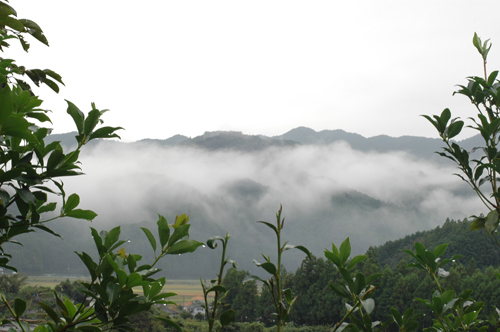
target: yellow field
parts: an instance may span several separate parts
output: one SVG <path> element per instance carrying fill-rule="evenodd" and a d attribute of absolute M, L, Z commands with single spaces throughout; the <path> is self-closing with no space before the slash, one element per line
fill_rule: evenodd
<path fill-rule="evenodd" d="M 203 300 L 203 293 L 199 280 L 167 280 L 165 287 L 163 288 L 163 292 L 172 292 L 178 294 L 177 296 L 170 298 L 170 300 L 180 304 L 186 303 L 195 300 Z M 71 277 L 46 275 L 44 276 L 30 276 L 27 280 L 27 284 L 33 286 L 40 286 L 53 288 L 58 284 L 68 279 L 71 282 L 79 280 L 86 281 L 90 281 L 89 278 L 77 277 Z M 143 290 L 139 287 L 134 289 L 134 291 L 139 293 Z"/>

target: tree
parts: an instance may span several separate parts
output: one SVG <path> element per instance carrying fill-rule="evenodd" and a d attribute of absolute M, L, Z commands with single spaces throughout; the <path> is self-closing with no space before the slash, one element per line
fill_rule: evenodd
<path fill-rule="evenodd" d="M 248 271 L 238 270 L 234 267 L 228 270 L 221 284 L 226 288 L 227 292 L 225 299 L 226 302 L 235 312 L 236 321 L 241 322 L 253 322 L 257 317 L 256 309 L 258 300 L 258 288 L 256 283 L 254 280 L 244 281 L 250 275 Z"/>
<path fill-rule="evenodd" d="M 13 266 L 8 265 L 11 255 L 5 251 L 4 243 L 18 243 L 17 239 L 20 235 L 37 230 L 44 231 L 57 236 L 46 224 L 52 220 L 64 217 L 92 220 L 98 215 L 93 211 L 79 209 L 80 197 L 76 194 L 66 195 L 61 177 L 81 175 L 79 157 L 83 145 L 95 139 L 119 137 L 115 132 L 122 127 L 102 127 L 102 116 L 108 110 L 99 110 L 92 102 L 90 113 L 84 114 L 72 103 L 68 101 L 67 113 L 72 117 L 77 129 L 77 148 L 69 152 L 65 152 L 58 141 L 46 145 L 44 140 L 52 129 L 42 126 L 51 122 L 47 110 L 41 109 L 42 101 L 22 78 L 27 77 L 38 87 L 42 82 L 58 93 L 62 78 L 51 70 L 27 69 L 11 59 L 0 58 L 0 267 L 16 270 Z M 168 255 L 178 255 L 196 250 L 203 243 L 189 239 L 189 216 L 179 215 L 171 226 L 163 216 L 158 217 L 158 234 L 156 238 L 147 228 L 143 230 L 154 252 L 154 261 L 140 264 L 142 257 L 126 251 L 123 245 L 127 242 L 120 239 L 120 226 L 108 231 L 99 232 L 91 228 L 91 233 L 97 250 L 96 261 L 88 253 L 78 253 L 79 257 L 89 271 L 91 282 L 82 282 L 80 290 L 87 296 L 81 303 L 73 304 L 68 298 L 54 293 L 58 310 L 54 310 L 47 304 L 40 302 L 41 307 L 51 320 L 41 322 L 34 330 L 38 332 L 71 331 L 96 332 L 103 330 L 131 330 L 130 316 L 147 311 L 155 304 L 166 304 L 173 293 L 160 293 L 165 283 L 165 278 L 154 279 L 153 275 L 161 270 L 154 268 L 159 260 Z M 17 12 L 5 2 L 0 2 L 0 52 L 9 47 L 10 40 L 18 40 L 25 51 L 29 50 L 29 43 L 26 38 L 30 36 L 47 45 L 48 41 L 39 26 L 31 20 L 17 18 Z M 26 301 L 18 297 L 10 303 L 4 294 L 0 294 L 1 299 L 11 316 L 16 329 L 25 332 L 31 331 L 28 323 L 22 318 L 27 306 Z M 61 196 L 62 206 L 55 216 L 46 216 L 56 210 L 57 203 L 52 201 L 55 194 Z M 182 330 L 174 321 L 163 317 L 163 321 L 178 330 Z M 142 286 L 144 296 L 139 296 L 131 290 L 137 286 Z"/>

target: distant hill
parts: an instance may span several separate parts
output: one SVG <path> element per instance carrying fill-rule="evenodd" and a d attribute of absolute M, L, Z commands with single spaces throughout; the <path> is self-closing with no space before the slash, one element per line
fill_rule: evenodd
<path fill-rule="evenodd" d="M 202 135 L 192 138 L 178 134 L 166 139 L 144 139 L 128 144 L 137 145 L 151 145 L 165 147 L 179 146 L 186 147 L 195 147 L 211 151 L 220 150 L 233 150 L 245 152 L 259 151 L 272 147 L 292 147 L 300 145 L 326 145 L 343 141 L 349 144 L 353 149 L 361 151 L 387 152 L 400 151 L 406 152 L 418 158 L 423 158 L 437 162 L 449 162 L 433 152 L 442 150 L 443 144 L 441 139 L 412 136 L 391 137 L 383 135 L 367 138 L 355 133 L 349 133 L 342 130 L 325 130 L 318 132 L 306 127 L 298 127 L 278 136 L 269 137 L 262 135 L 246 135 L 241 132 L 229 131 L 222 131 L 206 132 Z M 75 137 L 76 131 L 71 133 L 50 135 L 46 140 L 47 143 L 57 140 L 66 148 L 75 147 L 76 143 Z M 473 147 L 481 145 L 481 139 L 480 134 L 460 142 L 463 147 L 470 151 Z"/>
<path fill-rule="evenodd" d="M 410 256 L 401 250 L 403 249 L 414 250 L 414 243 L 417 242 L 424 244 L 427 249 L 433 250 L 437 245 L 445 243 L 449 244 L 446 252 L 443 258 L 450 258 L 456 254 L 464 255 L 459 260 L 465 267 L 474 256 L 478 268 L 483 269 L 491 266 L 495 267 L 500 267 L 500 249 L 497 245 L 493 236 L 489 236 L 484 229 L 477 231 L 470 231 L 471 222 L 466 219 L 462 221 L 447 220 L 442 226 L 439 226 L 432 230 L 417 232 L 395 241 L 389 241 L 382 245 L 374 248 L 381 266 L 388 265 L 392 268 L 402 259 L 410 260 Z"/>

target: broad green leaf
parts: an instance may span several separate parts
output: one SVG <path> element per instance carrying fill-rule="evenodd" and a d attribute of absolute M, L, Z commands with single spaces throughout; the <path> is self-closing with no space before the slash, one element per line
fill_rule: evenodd
<path fill-rule="evenodd" d="M 340 249 L 340 257 L 343 264 L 345 264 L 351 253 L 351 248 L 349 238 L 345 238 L 347 239 L 341 244 Z"/>
<path fill-rule="evenodd" d="M 96 217 L 97 217 L 97 214 L 94 212 L 90 210 L 75 209 L 71 211 L 67 213 L 66 212 L 66 216 L 79 219 L 83 219 L 91 221 Z"/>
<path fill-rule="evenodd" d="M 215 285 L 217 286 L 214 286 L 207 290 L 207 293 L 211 292 L 215 292 L 224 293 L 226 292 L 226 288 L 224 286 L 220 285 Z"/>
<path fill-rule="evenodd" d="M 83 113 L 72 103 L 70 101 L 66 100 L 68 104 L 67 113 L 72 117 L 74 122 L 77 127 L 78 133 L 81 135 L 85 134 L 84 133 L 84 125 L 85 117 Z"/>
<path fill-rule="evenodd" d="M 368 255 L 359 255 L 352 258 L 347 267 L 347 270 L 350 270 L 354 268 L 356 264 L 360 263 L 361 262 L 368 257 L 366 256 Z"/>
<path fill-rule="evenodd" d="M 60 319 L 58 314 L 49 306 L 42 302 L 39 302 L 39 304 L 47 314 L 55 323 L 55 324 L 59 324 Z"/>
<path fill-rule="evenodd" d="M 203 245 L 204 244 L 195 240 L 183 240 L 178 242 L 173 245 L 167 250 L 166 254 L 172 255 L 173 254 L 181 254 L 185 253 L 194 252 L 198 247 Z"/>
<path fill-rule="evenodd" d="M 120 136 L 114 132 L 118 130 L 123 129 L 122 127 L 101 127 L 92 132 L 90 136 L 90 140 L 98 138 L 120 138 Z"/>
<path fill-rule="evenodd" d="M 434 249 L 433 253 L 435 258 L 437 258 L 443 255 L 446 250 L 448 246 L 448 244 L 440 244 Z"/>
<path fill-rule="evenodd" d="M 331 261 L 338 267 L 342 267 L 342 263 L 340 257 L 334 253 L 331 252 L 327 250 L 325 250 L 324 253 L 325 257 Z"/>
<path fill-rule="evenodd" d="M 118 297 L 120 293 L 121 288 L 120 285 L 110 282 L 109 282 L 106 287 L 106 292 L 108 297 L 109 303 L 113 303 Z"/>
<path fill-rule="evenodd" d="M 482 217 L 478 217 L 474 219 L 470 227 L 470 230 L 478 230 L 482 228 L 485 228 L 486 218 Z"/>
<path fill-rule="evenodd" d="M 118 226 L 109 231 L 105 238 L 104 245 L 107 249 L 111 249 L 112 245 L 118 241 L 119 239 L 120 234 L 121 230 L 120 231 L 120 226 Z"/>
<path fill-rule="evenodd" d="M 36 205 L 36 199 L 34 195 L 32 194 L 28 188 L 29 187 L 23 187 L 25 188 L 17 189 L 16 187 L 16 192 L 23 201 L 28 204 L 35 205 Z"/>
<path fill-rule="evenodd" d="M 234 309 L 230 309 L 222 313 L 220 317 L 220 322 L 222 326 L 223 327 L 233 322 L 235 322 L 236 318 Z"/>
<path fill-rule="evenodd" d="M 352 300 L 352 296 L 351 293 L 346 290 L 345 286 L 342 286 L 344 285 L 333 283 L 335 284 L 329 284 L 330 288 L 338 295 L 345 298 L 350 299 Z"/>
<path fill-rule="evenodd" d="M 305 247 L 301 245 L 285 245 L 284 247 L 284 251 L 291 249 L 298 249 L 305 253 L 310 259 L 311 257 L 311 255 L 308 249 Z"/>
<path fill-rule="evenodd" d="M 100 114 L 99 110 L 95 109 L 93 109 L 88 113 L 87 117 L 84 122 L 84 135 L 89 137 L 98 123 L 99 122 Z"/>
<path fill-rule="evenodd" d="M 133 287 L 140 286 L 142 283 L 142 277 L 140 274 L 133 272 L 135 273 L 131 273 L 128 277 L 126 286 L 131 288 Z"/>
<path fill-rule="evenodd" d="M 288 304 L 290 304 L 292 301 L 292 290 L 288 288 L 283 291 L 283 292 L 285 296 L 285 298 Z"/>
<path fill-rule="evenodd" d="M 264 224 L 269 227 L 277 234 L 278 234 L 278 230 L 277 230 L 276 226 L 275 226 L 272 224 L 268 222 L 264 221 L 257 221 L 257 223 L 261 223 Z"/>
<path fill-rule="evenodd" d="M 57 203 L 53 202 L 54 203 L 48 203 L 39 207 L 37 210 L 37 211 L 40 215 L 41 213 L 54 211 L 56 209 Z"/>
<path fill-rule="evenodd" d="M 170 235 L 170 229 L 167 221 L 163 216 L 159 215 L 159 218 L 157 222 L 160 242 L 162 248 L 166 247 L 165 246 L 168 242 Z"/>
<path fill-rule="evenodd" d="M 26 301 L 23 300 L 19 298 L 16 298 L 14 301 L 14 311 L 17 318 L 18 318 L 21 316 L 22 316 L 26 309 Z"/>
<path fill-rule="evenodd" d="M 497 210 L 495 209 L 491 211 L 490 211 L 486 217 L 485 226 L 486 229 L 489 235 L 490 235 L 495 231 L 498 226 L 499 222 L 499 215 Z"/>
<path fill-rule="evenodd" d="M 155 253 L 156 253 L 156 241 L 153 235 L 149 229 L 142 227 L 141 228 L 147 237 Z"/>
<path fill-rule="evenodd" d="M 394 307 L 390 307 L 390 309 L 392 316 L 397 324 L 400 328 L 403 327 L 403 320 L 401 315 Z"/>
<path fill-rule="evenodd" d="M 273 263 L 269 262 L 260 263 L 254 259 L 253 261 L 255 265 L 256 265 L 263 268 L 265 270 L 272 275 L 275 275 L 277 271 L 277 269 L 275 265 Z"/>
<path fill-rule="evenodd" d="M 65 298 L 64 304 L 66 308 L 66 312 L 67 312 L 69 317 L 72 318 L 74 318 L 75 314 L 76 314 L 77 310 L 74 304 L 67 298 Z"/>
<path fill-rule="evenodd" d="M 173 234 L 171 235 L 169 240 L 168 241 L 168 247 L 171 247 L 173 244 L 182 239 L 189 236 L 189 229 L 191 225 L 189 224 L 184 224 L 176 227 Z"/>
<path fill-rule="evenodd" d="M 424 245 L 418 242 L 415 242 L 414 246 L 415 250 L 415 254 L 421 258 L 424 259 L 425 257 L 425 253 L 426 249 Z"/>
<path fill-rule="evenodd" d="M 64 206 L 64 211 L 67 212 L 71 211 L 76 208 L 79 204 L 80 203 L 80 199 L 78 195 L 74 193 L 75 194 L 70 195 L 67 200 L 65 205 Z"/>
<path fill-rule="evenodd" d="M 155 296 L 150 300 L 154 302 L 167 298 L 172 297 L 178 295 L 175 293 L 170 292 L 168 293 L 161 293 Z"/>
<path fill-rule="evenodd" d="M 184 332 L 184 330 L 175 322 L 168 318 L 162 317 L 154 317 L 160 320 L 165 323 L 174 328 L 180 332 Z"/>

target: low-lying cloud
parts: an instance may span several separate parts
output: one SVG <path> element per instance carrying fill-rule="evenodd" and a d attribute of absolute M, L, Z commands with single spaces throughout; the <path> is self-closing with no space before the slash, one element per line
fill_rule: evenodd
<path fill-rule="evenodd" d="M 221 230 L 229 230 L 234 238 L 253 236 L 262 237 L 265 232 L 254 225 L 256 220 L 274 221 L 276 211 L 282 203 L 288 228 L 284 234 L 294 241 L 310 247 L 317 254 L 332 242 L 338 243 L 349 235 L 356 251 L 365 251 L 369 245 L 378 245 L 416 231 L 429 229 L 441 224 L 448 218 L 459 219 L 485 211 L 479 201 L 461 180 L 451 174 L 456 171 L 453 164 L 446 167 L 424 160 L 420 160 L 404 152 L 384 153 L 369 153 L 357 151 L 343 142 L 324 146 L 302 146 L 286 148 L 271 148 L 259 152 L 245 153 L 234 151 L 208 151 L 194 148 L 178 147 L 163 148 L 142 143 L 130 144 L 103 142 L 82 153 L 82 163 L 85 176 L 66 180 L 66 189 L 80 194 L 83 207 L 95 210 L 100 215 L 93 224 L 100 228 L 109 228 L 114 225 L 156 220 L 156 213 L 164 214 L 170 222 L 177 213 L 191 213 L 194 232 L 200 223 L 207 230 L 211 224 Z M 273 240 L 270 235 L 264 242 Z"/>

